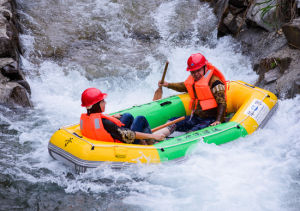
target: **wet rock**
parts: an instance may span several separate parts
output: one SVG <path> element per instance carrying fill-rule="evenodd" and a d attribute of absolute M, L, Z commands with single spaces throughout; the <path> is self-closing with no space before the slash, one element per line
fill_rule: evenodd
<path fill-rule="evenodd" d="M 297 77 L 294 82 L 289 93 L 288 94 L 292 97 L 296 96 L 296 94 L 300 94 L 300 73 L 298 73 Z"/>
<path fill-rule="evenodd" d="M 300 94 L 299 90 L 299 86 L 300 74 L 299 75 L 300 69 L 294 69 L 287 73 L 276 81 L 276 88 L 278 96 L 283 99 L 296 97 L 295 96 L 296 94 Z"/>
<path fill-rule="evenodd" d="M 32 105 L 29 97 L 30 91 L 30 87 L 27 81 L 25 81 L 23 74 L 19 67 L 19 49 L 18 32 L 16 24 L 15 9 L 15 2 L 12 0 L 0 0 L 0 104 L 6 104 L 11 105 L 15 104 L 26 107 L 31 107 Z"/>
<path fill-rule="evenodd" d="M 12 106 L 15 104 L 25 107 L 32 107 L 32 104 L 29 97 L 29 94 L 25 88 L 18 83 L 16 82 L 11 82 L 5 77 L 1 74 L 0 75 L 0 103 L 5 104 Z"/>
<path fill-rule="evenodd" d="M 262 87 L 271 91 L 275 93 L 280 98 L 293 98 L 296 94 L 300 94 L 299 83 L 300 85 L 300 67 L 298 63 L 300 60 L 300 50 L 290 49 L 287 45 L 277 51 L 272 53 L 265 58 L 262 59 L 259 64 L 255 64 L 255 70 L 260 76 L 258 81 L 256 84 L 257 86 Z"/>
<path fill-rule="evenodd" d="M 11 58 L 0 58 L 0 68 L 1 68 L 14 62 L 15 62 L 15 60 Z"/>
<path fill-rule="evenodd" d="M 232 13 L 229 12 L 225 18 L 224 17 L 223 23 L 227 26 L 231 25 L 230 24 L 234 19 L 235 18 Z"/>
<path fill-rule="evenodd" d="M 265 83 L 267 84 L 271 83 L 275 81 L 281 76 L 279 67 L 277 67 L 274 69 L 269 71 L 264 74 Z"/>
<path fill-rule="evenodd" d="M 298 19 L 294 19 L 291 23 L 285 24 L 282 28 L 285 36 L 290 46 L 295 47 L 299 49 L 300 49 L 300 18 L 296 18 Z"/>
<path fill-rule="evenodd" d="M 259 63 L 261 59 L 266 57 L 272 53 L 276 52 L 282 48 L 287 44 L 287 41 L 283 35 L 275 32 L 271 32 L 271 33 L 265 31 L 260 28 L 255 27 L 251 27 L 246 30 L 241 31 L 237 37 L 237 39 L 241 42 L 243 51 L 243 53 L 251 57 L 253 61 L 254 65 L 255 64 Z"/>
<path fill-rule="evenodd" d="M 234 6 L 231 1 L 227 2 L 223 0 L 223 4 L 219 5 L 223 8 L 216 10 L 216 9 L 213 11 L 220 13 L 218 14 L 217 14 L 219 22 L 218 25 L 218 37 L 224 36 L 230 34 L 234 36 L 235 36 L 246 26 L 245 21 L 245 16 L 247 9 L 247 7 L 242 6 L 241 8 L 239 4 L 237 3 L 241 1 L 234 1 Z M 246 0 L 243 4 L 244 5 L 248 5 L 247 1 Z M 239 7 L 235 6 L 238 5 Z"/>
<path fill-rule="evenodd" d="M 216 15 L 219 23 L 221 21 L 223 16 L 224 16 L 224 13 L 228 10 L 229 4 L 229 0 L 213 0 L 215 1 L 211 1 L 211 5 L 212 3 L 214 10 L 214 12 Z"/>
<path fill-rule="evenodd" d="M 234 36 L 239 35 L 240 31 L 247 30 L 258 27 L 266 31 L 271 32 L 279 30 L 283 24 L 290 21 L 294 17 L 296 13 L 296 9 L 293 1 L 285 0 L 278 1 L 274 0 L 273 1 L 257 0 L 210 0 L 212 1 L 205 1 L 210 3 L 213 8 L 218 20 L 218 37 L 224 36 L 230 34 Z"/>
<path fill-rule="evenodd" d="M 247 20 L 252 22 L 258 26 L 270 32 L 279 30 L 282 26 L 283 24 L 288 22 L 292 20 L 295 16 L 296 12 L 295 1 L 285 0 L 279 0 L 281 1 L 275 0 L 270 1 L 260 0 L 253 0 L 251 5 L 247 13 Z"/>
<path fill-rule="evenodd" d="M 4 14 L 3 16 L 3 11 L 0 15 L 0 57 L 11 57 L 15 59 L 17 58 L 18 40 L 18 33 L 16 29 L 11 21 L 11 14 L 8 10 L 4 8 L 0 8 L 0 12 L 4 10 Z"/>
<path fill-rule="evenodd" d="M 0 71 L 2 75 L 8 79 L 7 81 L 15 82 L 18 83 L 24 87 L 29 94 L 31 94 L 31 91 L 30 86 L 26 80 L 24 80 L 24 77 L 20 70 L 18 66 L 18 64 L 14 59 L 10 58 L 0 58 Z"/>
<path fill-rule="evenodd" d="M 282 74 L 288 69 L 290 64 L 292 60 L 288 55 L 284 55 L 287 57 L 274 57 L 270 56 L 266 58 L 261 59 L 259 65 L 254 68 L 254 69 L 259 75 L 264 74 L 269 71 L 275 68 L 278 68 L 280 74 Z M 274 55 L 274 52 L 273 54 L 270 55 Z"/>
<path fill-rule="evenodd" d="M 267 3 L 265 0 L 254 0 L 249 9 L 247 13 L 247 19 L 253 22 L 257 25 L 270 32 L 276 30 L 278 30 L 282 24 L 282 22 L 278 16 L 277 17 L 276 8 L 276 2 Z M 269 5 L 269 9 L 265 8 Z"/>
<path fill-rule="evenodd" d="M 289 98 L 294 96 L 299 93 L 300 75 L 300 66 L 296 63 L 300 60 L 299 51 L 290 49 L 287 44 L 287 39 L 290 45 L 300 49 L 300 23 L 299 18 L 288 24 L 284 25 L 283 29 L 284 35 L 280 29 L 284 23 L 288 22 L 294 17 L 295 13 L 294 1 L 283 0 L 279 1 L 251 0 L 252 1 L 242 0 L 211 0 L 210 2 L 218 18 L 218 37 L 230 34 L 236 37 L 241 43 L 243 53 L 251 57 L 254 66 L 254 70 L 259 74 L 259 78 L 255 85 L 262 87 L 275 93 L 281 98 Z"/>
<path fill-rule="evenodd" d="M 12 91 L 11 89 L 10 97 L 14 102 L 16 104 L 20 105 L 24 107 L 32 107 L 32 104 L 29 97 L 27 90 L 22 86 L 16 85 L 18 86 L 13 87 Z"/>
<path fill-rule="evenodd" d="M 6 37 L 0 37 L 0 57 L 15 57 L 15 54 L 13 50 L 13 47 L 10 40 Z"/>
<path fill-rule="evenodd" d="M 247 7 L 248 3 L 248 1 L 246 0 L 229 0 L 229 3 L 234 6 L 240 8 Z"/>
<path fill-rule="evenodd" d="M 1 72 L 3 75 L 11 80 L 23 80 L 23 77 L 18 67 L 18 65 L 16 61 L 14 61 L 1 67 Z"/>
<path fill-rule="evenodd" d="M 245 0 L 212 0 L 210 2 L 213 8 L 218 20 L 218 37 L 221 37 L 230 34 L 234 36 L 238 35 L 241 30 L 246 27 L 246 19 L 245 17 L 248 10 L 249 1 Z"/>
<path fill-rule="evenodd" d="M 227 16 L 224 18 L 223 23 L 225 25 L 227 33 L 223 31 L 220 30 L 224 29 L 220 27 L 218 32 L 219 36 L 223 34 L 225 34 L 224 35 L 228 33 L 231 34 L 236 35 L 239 31 L 244 23 L 243 19 L 240 15 L 234 16 L 230 11 Z"/>
<path fill-rule="evenodd" d="M 74 194 L 75 193 L 66 193 L 63 188 L 54 183 L 40 183 L 42 182 L 35 183 L 31 183 L 25 180 L 19 179 L 12 179 L 10 175 L 6 175 L 0 174 L 0 197 L 1 201 L 0 206 L 0 210 L 71 210 L 107 210 L 108 205 L 116 201 L 121 201 L 120 197 L 116 198 L 101 197 L 100 194 L 95 194 L 78 191 Z M 129 206 L 127 210 L 134 210 Z"/>
<path fill-rule="evenodd" d="M 8 10 L 3 10 L 5 11 L 2 11 L 3 16 L 5 17 L 7 21 L 10 21 L 12 17 L 12 13 Z"/>
<path fill-rule="evenodd" d="M 237 15 L 243 12 L 244 10 L 245 12 L 245 8 L 241 8 L 230 5 L 229 4 L 229 8 L 233 15 Z"/>
<path fill-rule="evenodd" d="M 151 41 L 159 39 L 161 38 L 158 32 L 153 30 L 154 31 L 148 31 L 144 32 L 139 30 L 134 30 L 132 34 L 132 38 L 140 40 L 146 42 L 153 42 Z"/>
<path fill-rule="evenodd" d="M 280 4 L 277 4 L 276 1 L 255 0 L 251 1 L 243 0 L 216 0 L 214 1 L 210 1 L 215 13 L 218 18 L 218 37 L 224 36 L 230 34 L 235 36 L 239 34 L 239 32 L 248 28 L 259 27 L 267 31 L 272 32 L 280 29 L 284 23 L 289 21 L 294 16 L 295 12 L 292 6 L 292 2 L 285 0 L 280 1 Z"/>
<path fill-rule="evenodd" d="M 25 80 L 16 80 L 18 81 L 14 81 L 24 87 L 29 94 L 30 96 L 31 94 L 31 89 L 29 83 Z"/>

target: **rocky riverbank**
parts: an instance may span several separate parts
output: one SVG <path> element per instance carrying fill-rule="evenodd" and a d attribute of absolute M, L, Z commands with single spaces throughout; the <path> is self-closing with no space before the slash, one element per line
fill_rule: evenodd
<path fill-rule="evenodd" d="M 0 77 L 0 103 L 4 104 L 9 106 L 18 105 L 25 107 L 31 107 L 32 105 L 30 98 L 30 87 L 24 76 L 20 67 L 20 50 L 19 39 L 18 35 L 19 33 L 16 10 L 16 5 L 14 0 L 0 0 L 0 70 L 1 68 Z"/>
<path fill-rule="evenodd" d="M 204 0 L 211 4 L 218 19 L 218 36 L 231 35 L 241 42 L 243 53 L 249 55 L 252 59 L 253 68 L 259 74 L 259 78 L 255 85 L 262 87 L 271 91 L 281 98 L 293 98 L 296 94 L 300 94 L 300 16 L 300 0 Z"/>
<path fill-rule="evenodd" d="M 300 65 L 298 65 L 300 58 L 300 0 L 202 0 L 210 3 L 213 8 L 218 20 L 218 36 L 231 35 L 241 42 L 242 49 L 244 54 L 249 55 L 252 60 L 253 69 L 259 74 L 259 78 L 255 85 L 265 88 L 273 92 L 281 98 L 291 98 L 300 93 Z M 20 56 L 21 52 L 19 42 L 18 34 L 20 30 L 17 19 L 15 0 L 0 0 L 0 104 L 10 105 L 18 105 L 26 107 L 31 107 L 30 94 L 30 87 L 25 78 L 20 67 Z"/>

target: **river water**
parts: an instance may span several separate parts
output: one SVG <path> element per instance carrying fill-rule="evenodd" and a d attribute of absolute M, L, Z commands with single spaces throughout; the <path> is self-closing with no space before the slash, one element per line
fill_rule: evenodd
<path fill-rule="evenodd" d="M 150 0 L 146 1 L 130 0 L 17 0 L 20 23 L 22 28 L 21 41 L 23 50 L 22 67 L 32 90 L 33 109 L 11 108 L 0 106 L 1 147 L 0 152 L 0 210 L 210 210 L 300 210 L 300 124 L 300 95 L 293 99 L 279 101 L 279 109 L 264 128 L 259 130 L 252 135 L 221 146 L 209 145 L 201 143 L 185 162 L 178 164 L 171 163 L 156 165 L 135 165 L 121 170 L 113 169 L 108 162 L 97 168 L 77 176 L 72 168 L 52 159 L 48 154 L 47 145 L 52 134 L 61 126 L 76 123 L 84 110 L 80 105 L 81 92 L 88 87 L 96 87 L 108 93 L 106 112 L 112 112 L 135 105 L 151 101 L 166 60 L 170 62 L 166 80 L 171 82 L 182 81 L 189 75 L 185 70 L 187 57 L 192 53 L 201 52 L 231 80 L 242 80 L 253 84 L 258 77 L 252 69 L 250 59 L 241 53 L 240 45 L 230 37 L 216 38 L 216 18 L 208 4 L 193 0 Z M 163 96 L 169 96 L 177 93 L 164 88 Z"/>

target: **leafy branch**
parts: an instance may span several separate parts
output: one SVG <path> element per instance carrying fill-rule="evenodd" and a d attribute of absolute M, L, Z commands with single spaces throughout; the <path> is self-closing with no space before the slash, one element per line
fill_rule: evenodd
<path fill-rule="evenodd" d="M 275 2 L 273 1 L 275 0 L 265 0 L 267 1 L 260 2 L 255 4 L 255 6 L 258 6 L 267 4 L 268 5 L 258 10 L 256 14 L 259 12 L 261 12 L 261 17 L 264 23 L 268 24 L 269 25 L 272 23 L 267 22 L 264 18 L 267 13 L 274 8 L 276 8 L 276 11 L 278 11 L 278 9 L 280 5 L 277 0 L 275 4 Z M 274 26 L 273 23 L 272 25 Z M 275 13 L 277 14 L 277 12 Z"/>

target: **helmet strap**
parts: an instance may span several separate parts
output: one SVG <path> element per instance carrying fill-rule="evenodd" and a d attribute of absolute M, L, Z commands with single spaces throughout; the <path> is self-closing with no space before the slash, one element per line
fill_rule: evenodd
<path fill-rule="evenodd" d="M 206 70 L 206 65 L 204 65 L 203 73 L 203 77 L 205 75 L 207 71 Z"/>

